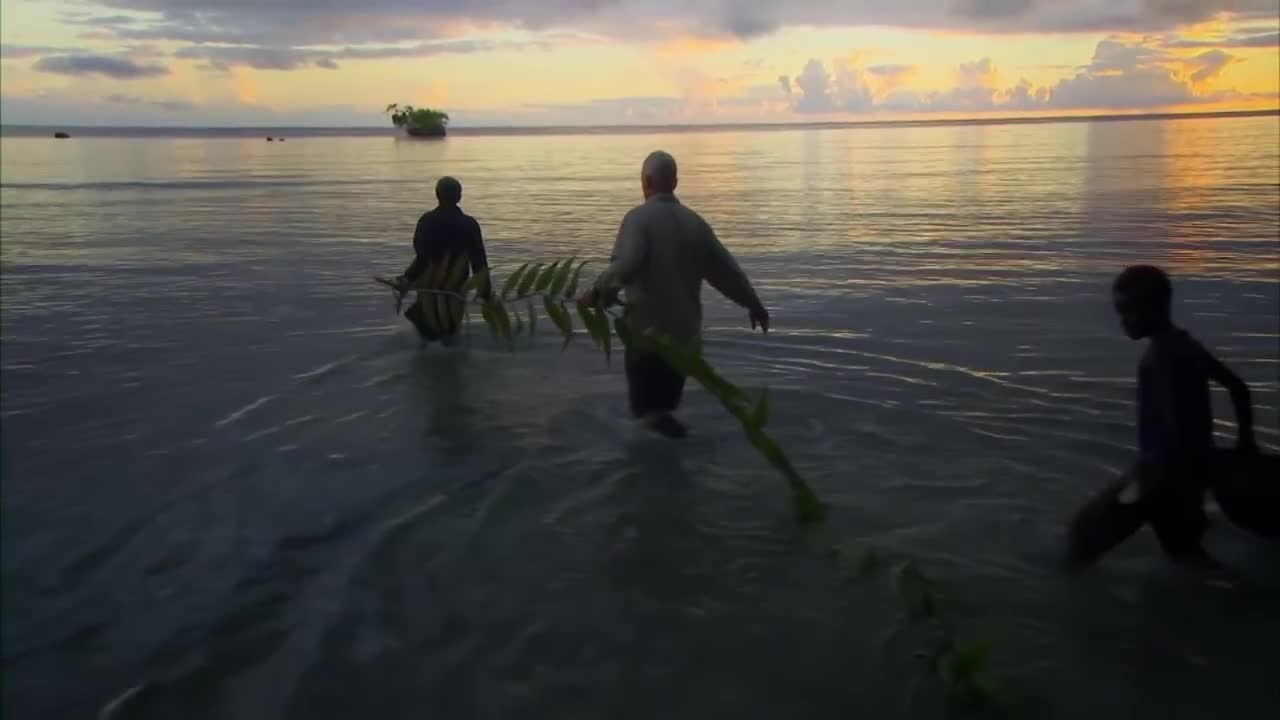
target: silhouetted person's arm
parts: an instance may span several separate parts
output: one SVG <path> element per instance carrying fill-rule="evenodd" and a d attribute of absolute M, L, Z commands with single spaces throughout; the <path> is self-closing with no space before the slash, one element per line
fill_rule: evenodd
<path fill-rule="evenodd" d="M 404 271 L 403 276 L 407 283 L 413 283 L 429 264 L 429 258 L 428 251 L 430 239 L 428 235 L 427 220 L 428 215 L 424 214 L 417 223 L 414 234 L 413 243 L 415 258 L 409 267 Z"/>
<path fill-rule="evenodd" d="M 478 222 L 471 219 L 471 236 L 467 245 L 471 272 L 474 274 L 479 273 L 488 269 L 487 256 L 484 245 L 481 227 Z M 483 298 L 488 298 L 490 294 L 491 282 L 487 277 L 477 289 L 478 295 Z"/>
<path fill-rule="evenodd" d="M 708 223 L 703 222 L 703 229 L 707 251 L 703 273 L 704 279 L 715 289 L 728 299 L 749 310 L 750 318 L 753 328 L 759 325 L 767 333 L 769 325 L 769 314 L 759 299 L 747 276 L 728 249 L 721 243 Z"/>
<path fill-rule="evenodd" d="M 1210 377 L 1228 390 L 1236 414 L 1238 430 L 1238 449 L 1251 452 L 1257 450 L 1253 426 L 1253 416 L 1250 392 L 1248 386 L 1233 372 L 1209 352 L 1208 357 L 1208 369 Z"/>

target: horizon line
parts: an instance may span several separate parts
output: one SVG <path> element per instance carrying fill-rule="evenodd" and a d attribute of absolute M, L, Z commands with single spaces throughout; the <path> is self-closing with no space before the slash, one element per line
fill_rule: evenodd
<path fill-rule="evenodd" d="M 940 118 L 924 118 L 885 120 L 850 120 L 758 122 L 709 122 L 654 124 L 579 124 L 517 125 L 461 125 L 449 127 L 449 133 L 463 135 L 542 133 L 588 131 L 638 132 L 708 130 L 726 131 L 749 130 L 830 129 L 869 127 L 896 127 L 1041 124 L 1116 121 L 1168 120 L 1280 116 L 1280 106 L 1276 108 L 1216 111 L 1105 113 L 1070 115 L 1049 115 Z M 393 127 L 366 125 L 65 125 L 14 123 L 0 124 L 0 135 L 6 130 L 154 131 L 161 132 L 190 131 L 260 131 L 279 130 L 354 131 L 398 134 L 399 130 Z"/>

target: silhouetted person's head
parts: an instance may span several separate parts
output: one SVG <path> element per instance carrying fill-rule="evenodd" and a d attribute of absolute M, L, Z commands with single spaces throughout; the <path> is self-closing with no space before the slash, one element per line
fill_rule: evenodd
<path fill-rule="evenodd" d="M 1126 333 L 1132 340 L 1147 337 L 1169 325 L 1172 299 L 1172 286 L 1169 278 L 1160 268 L 1147 265 L 1136 265 L 1125 269 L 1115 280 L 1113 286 L 1113 302 Z"/>
<path fill-rule="evenodd" d="M 641 178 L 643 192 L 646 199 L 654 195 L 674 193 L 677 183 L 677 168 L 675 159 L 668 153 L 661 151 L 656 151 L 647 156 L 642 166 Z"/>
<path fill-rule="evenodd" d="M 462 195 L 462 187 L 459 181 L 452 177 L 445 176 L 439 179 L 436 185 L 435 192 L 437 198 L 440 205 L 444 207 L 453 207 L 459 205 Z"/>

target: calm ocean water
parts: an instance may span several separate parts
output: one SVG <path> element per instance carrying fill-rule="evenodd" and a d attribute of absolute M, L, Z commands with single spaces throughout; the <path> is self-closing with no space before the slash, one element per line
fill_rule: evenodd
<path fill-rule="evenodd" d="M 1252 384 L 1261 442 L 1280 447 L 1280 126 L 1270 118 L 764 132 L 466 137 L 424 143 L 385 137 L 197 138 L 0 139 L 3 324 L 3 716 L 18 718 L 86 718 L 135 687 L 115 717 L 145 718 L 706 718 L 937 717 L 937 685 L 918 668 L 888 592 L 850 583 L 794 529 L 784 487 L 705 392 L 690 391 L 684 414 L 695 435 L 677 445 L 644 436 L 626 420 L 623 375 L 580 339 L 563 353 L 549 333 L 508 353 L 477 332 L 467 348 L 424 350 L 370 275 L 398 272 L 409 260 L 411 230 L 441 173 L 463 180 L 465 208 L 481 219 L 496 270 L 577 253 L 601 269 L 622 213 L 639 200 L 638 165 L 648 150 L 665 147 L 681 161 L 681 194 L 738 254 L 774 314 L 775 333 L 751 335 L 743 313 L 706 291 L 709 357 L 744 387 L 771 387 L 772 431 L 832 508 L 835 531 L 916 560 L 962 595 L 1039 718 L 1270 718 L 1280 699 L 1270 658 L 1280 644 L 1280 603 L 1265 589 L 1223 591 L 1171 569 L 1145 532 L 1092 572 L 1071 576 L 1056 564 L 1065 518 L 1133 456 L 1133 374 L 1141 347 L 1124 339 L 1109 308 L 1109 279 L 1126 264 L 1155 261 L 1174 274 L 1178 319 Z M 1264 586 L 1279 587 L 1277 551 L 1217 525 L 1210 546 Z M 1231 444 L 1234 419 L 1224 393 L 1215 392 L 1222 444 Z"/>

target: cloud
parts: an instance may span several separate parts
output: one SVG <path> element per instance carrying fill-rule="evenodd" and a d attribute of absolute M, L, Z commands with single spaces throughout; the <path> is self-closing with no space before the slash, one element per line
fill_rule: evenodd
<path fill-rule="evenodd" d="M 904 78 L 914 76 L 918 71 L 918 66 L 907 64 L 882 64 L 869 67 L 867 70 L 874 75 L 887 78 Z"/>
<path fill-rule="evenodd" d="M 855 57 L 832 62 L 830 71 L 817 59 L 810 59 L 794 81 L 784 76 L 778 79 L 785 94 L 791 97 L 791 109 L 800 114 L 817 114 L 841 112 L 862 112 L 885 109 L 888 104 L 915 104 L 915 100 L 907 98 L 898 91 L 911 82 L 919 72 L 917 66 L 901 64 L 884 64 L 865 67 L 860 65 Z"/>
<path fill-rule="evenodd" d="M 299 127 L 366 126 L 384 126 L 385 118 L 376 111 L 340 105 L 303 107 L 281 110 L 258 104 L 241 102 L 230 96 L 213 97 L 198 103 L 189 103 L 180 99 L 148 100 L 130 95 L 115 95 L 87 98 L 81 92 L 55 91 L 35 96 L 17 95 L 6 92 L 0 99 L 0 125 L 41 125 L 65 122 L 68 117 L 76 118 L 76 124 L 112 126 L 190 127 L 197 118 L 201 127 L 265 127 L 286 125 Z"/>
<path fill-rule="evenodd" d="M 139 21 L 137 17 L 126 15 L 91 15 L 89 16 L 64 14 L 63 21 L 69 24 L 91 26 L 91 27 L 114 26 L 132 25 Z"/>
<path fill-rule="evenodd" d="M 1218 48 L 1235 49 L 1272 49 L 1280 47 L 1280 32 L 1248 34 L 1212 39 L 1188 39 L 1182 38 L 1169 41 L 1164 43 L 1164 47 L 1178 49 Z"/>
<path fill-rule="evenodd" d="M 1035 4 L 1034 0 L 956 0 L 954 6 L 957 14 L 966 17 L 978 19 L 987 19 L 1017 17 L 1034 9 Z"/>
<path fill-rule="evenodd" d="M 1226 66 L 1238 60 L 1223 50 L 1209 51 L 1188 59 L 1176 57 L 1151 44 L 1119 39 L 1104 39 L 1098 43 L 1092 62 L 1072 77 L 1061 80 L 1052 88 L 1050 104 L 1053 108 L 1124 109 L 1170 106 L 1224 99 L 1232 94 L 1227 91 L 1201 92 L 1199 86 L 1218 77 Z"/>
<path fill-rule="evenodd" d="M 368 46 L 346 47 L 339 49 L 287 48 L 275 48 L 250 45 L 194 45 L 179 49 L 173 54 L 176 58 L 205 60 L 205 69 L 225 71 L 233 67 L 244 67 L 262 70 L 288 71 L 313 66 L 329 69 L 338 69 L 340 60 L 367 60 L 420 57 L 448 54 L 478 53 L 510 48 L 537 49 L 549 49 L 551 43 L 540 41 L 501 43 L 488 41 L 459 39 L 426 42 L 405 46 Z"/>
<path fill-rule="evenodd" d="M 249 0 L 84 0 L 90 5 L 145 15 L 144 20 L 113 28 L 123 38 L 286 47 L 412 42 L 457 36 L 472 27 L 494 26 L 540 32 L 558 28 L 573 28 L 623 37 L 696 36 L 754 38 L 791 26 L 883 27 L 994 32 L 1159 32 L 1225 16 L 1238 20 L 1275 18 L 1275 0 L 913 0 L 901 3 L 878 0 L 541 0 L 439 0 L 431 3 L 420 0 L 276 0 L 268 4 Z"/>
<path fill-rule="evenodd" d="M 831 85 L 831 76 L 819 59 L 810 59 L 800 74 L 795 77 L 796 96 L 792 106 L 797 113 L 826 113 L 835 111 L 838 107 Z"/>
<path fill-rule="evenodd" d="M 680 98 L 660 96 L 630 97 L 599 99 L 576 103 L 535 103 L 522 106 L 523 120 L 544 123 L 550 121 L 558 124 L 589 125 L 616 123 L 639 124 L 669 124 L 676 118 L 684 114 L 685 101 Z"/>
<path fill-rule="evenodd" d="M 0 44 L 0 59 L 23 59 L 53 54 L 75 54 L 83 51 L 77 48 L 63 48 L 47 46 L 38 46 L 11 44 Z"/>
<path fill-rule="evenodd" d="M 181 100 L 164 99 L 158 100 L 123 94 L 112 94 L 102 98 L 106 102 L 112 104 L 146 108 L 154 108 L 169 112 L 188 112 L 196 108 L 195 104 Z"/>
<path fill-rule="evenodd" d="M 117 79 L 134 79 L 166 75 L 170 71 L 166 67 L 158 65 L 142 65 L 126 58 L 102 55 L 80 54 L 46 56 L 32 65 L 35 70 L 40 72 L 75 76 L 92 75 L 100 75 Z"/>
<path fill-rule="evenodd" d="M 848 112 L 929 112 L 972 113 L 1033 110 L 1134 110 L 1213 102 L 1242 96 L 1233 90 L 1207 88 L 1221 77 L 1225 68 L 1241 60 L 1225 50 L 1214 49 L 1189 57 L 1172 54 L 1153 40 L 1141 41 L 1109 37 L 1097 43 L 1091 62 L 1050 86 L 1037 86 L 1024 78 L 1010 84 L 990 57 L 963 63 L 954 69 L 952 86 L 939 90 L 911 89 L 916 74 L 914 66 L 880 65 L 862 68 L 852 61 L 836 61 L 827 66 L 817 59 L 810 59 L 796 78 L 778 77 L 781 92 L 790 99 L 791 110 L 802 115 Z"/>
<path fill-rule="evenodd" d="M 1190 73 L 1189 78 L 1193 84 L 1201 84 L 1214 79 L 1219 76 L 1224 68 L 1231 64 L 1240 61 L 1236 57 L 1220 49 L 1215 49 L 1198 55 L 1183 61 L 1184 65 Z"/>

